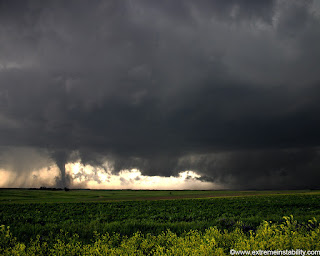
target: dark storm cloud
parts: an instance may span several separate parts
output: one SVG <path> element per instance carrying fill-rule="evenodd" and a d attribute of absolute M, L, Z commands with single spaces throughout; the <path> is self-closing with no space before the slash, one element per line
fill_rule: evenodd
<path fill-rule="evenodd" d="M 71 181 L 65 174 L 64 163 L 74 160 L 70 154 L 75 151 L 84 163 L 102 166 L 105 160 L 111 161 L 115 172 L 127 168 L 138 168 L 146 175 L 175 175 L 188 168 L 200 172 L 203 180 L 214 180 L 233 187 L 314 187 L 319 165 L 320 123 L 319 89 L 320 43 L 319 9 L 313 1 L 242 1 L 55 1 L 0 1 L 0 138 L 2 146 L 15 147 L 31 147 L 46 150 L 59 167 L 62 175 L 57 180 L 58 186 L 68 186 Z"/>
<path fill-rule="evenodd" d="M 201 175 L 198 179 L 202 181 L 216 182 L 222 184 L 228 184 L 230 187 L 240 189 L 261 189 L 265 188 L 274 189 L 285 188 L 289 189 L 314 188 L 319 188 L 317 181 L 320 176 L 318 172 L 320 161 L 320 154 L 319 150 L 313 149 L 297 149 L 292 148 L 288 149 L 277 149 L 247 150 L 223 152 L 199 155 L 186 156 L 180 160 L 179 164 L 181 169 L 188 168 L 201 170 Z"/>

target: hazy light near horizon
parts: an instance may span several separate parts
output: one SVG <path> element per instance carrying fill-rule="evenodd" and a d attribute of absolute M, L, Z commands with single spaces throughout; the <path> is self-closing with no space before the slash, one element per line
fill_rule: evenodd
<path fill-rule="evenodd" d="M 152 176 L 142 175 L 141 171 L 137 169 L 126 170 L 122 170 L 117 174 L 112 174 L 111 171 L 98 168 L 88 165 L 85 166 L 80 163 L 71 163 L 66 165 L 66 173 L 71 176 L 72 183 L 72 187 L 76 188 L 85 186 L 85 187 L 93 189 L 158 189 L 162 190 L 179 189 L 222 189 L 221 185 L 198 180 L 201 176 L 195 172 L 190 170 L 180 172 L 178 176 L 162 177 L 164 176 Z"/>
<path fill-rule="evenodd" d="M 21 173 L 15 172 L 8 170 L 4 169 L 0 169 L 0 176 L 1 178 L 0 183 L 0 187 L 5 188 L 31 188 L 43 186 L 48 187 L 54 187 L 56 183 L 56 176 L 58 178 L 60 171 L 54 166 L 47 168 L 43 168 L 36 170 L 31 171 L 28 175 L 21 175 Z"/>
<path fill-rule="evenodd" d="M 107 170 L 89 165 L 84 165 L 79 162 L 66 164 L 66 175 L 71 179 L 70 188 L 110 189 L 151 189 L 168 190 L 197 189 L 204 190 L 225 188 L 222 185 L 199 180 L 201 176 L 196 172 L 191 170 L 187 170 L 179 173 L 178 176 L 172 176 L 168 177 L 160 176 L 151 176 L 143 175 L 140 170 L 136 169 L 126 170 L 122 170 L 117 174 L 113 174 L 111 170 Z M 50 166 L 50 167 L 32 171 L 27 177 L 18 174 L 4 169 L 0 169 L 0 175 L 2 178 L 0 182 L 0 187 L 5 187 L 12 188 L 21 187 L 25 188 L 46 186 L 47 187 L 54 187 L 60 174 L 58 167 L 55 165 Z"/>

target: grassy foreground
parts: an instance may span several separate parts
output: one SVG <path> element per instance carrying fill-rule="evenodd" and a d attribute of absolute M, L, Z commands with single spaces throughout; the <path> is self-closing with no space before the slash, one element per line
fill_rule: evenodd
<path fill-rule="evenodd" d="M 180 196 L 194 196 L 199 198 L 199 194 L 209 192 L 205 191 L 194 192 L 190 191 L 46 191 L 15 190 L 0 190 L 0 223 L 1 227 L 0 236 L 0 255 L 229 255 L 229 249 L 249 250 L 258 249 L 290 249 L 319 250 L 320 238 L 320 227 L 316 220 L 320 220 L 320 191 L 246 191 L 242 192 L 228 191 L 217 191 L 218 195 L 212 198 L 206 196 L 200 199 L 177 199 L 175 193 L 181 192 Z M 115 200 L 95 200 L 101 196 L 106 197 L 109 193 L 118 193 Z M 151 199 L 165 199 L 162 193 L 171 193 L 173 200 L 148 200 Z M 49 192 L 55 194 L 51 197 L 43 197 Z M 141 198 L 141 193 L 145 193 L 145 197 Z M 129 200 L 127 192 L 133 200 Z M 79 203 L 74 203 L 77 197 Z M 293 217 L 282 218 L 293 215 Z"/>
<path fill-rule="evenodd" d="M 233 231 L 221 231 L 214 227 L 209 228 L 202 233 L 197 230 L 186 232 L 179 236 L 169 230 L 158 235 L 149 234 L 145 235 L 140 232 L 136 232 L 130 237 L 122 237 L 118 234 L 108 234 L 102 235 L 95 233 L 91 243 L 85 244 L 79 240 L 79 236 L 75 234 L 71 237 L 66 233 L 61 232 L 50 244 L 41 241 L 39 236 L 27 246 L 23 243 L 17 242 L 16 238 L 12 237 L 9 229 L 4 226 L 0 226 L 0 251 L 1 255 L 230 255 L 230 250 L 244 250 L 248 251 L 257 250 L 316 250 L 320 251 L 320 225 L 314 220 L 310 220 L 308 225 L 299 225 L 292 217 L 284 217 L 285 221 L 279 225 L 270 223 L 265 221 L 259 226 L 256 232 L 250 232 L 246 234 L 236 225 Z"/>

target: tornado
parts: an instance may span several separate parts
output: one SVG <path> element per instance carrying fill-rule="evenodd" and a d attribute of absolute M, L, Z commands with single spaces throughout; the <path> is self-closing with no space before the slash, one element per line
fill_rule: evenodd
<path fill-rule="evenodd" d="M 70 179 L 69 175 L 66 174 L 65 166 L 67 162 L 68 156 L 67 152 L 63 150 L 56 150 L 52 155 L 53 158 L 56 164 L 59 169 L 60 173 L 60 177 L 56 177 L 56 187 L 61 188 L 66 188 L 70 186 Z"/>

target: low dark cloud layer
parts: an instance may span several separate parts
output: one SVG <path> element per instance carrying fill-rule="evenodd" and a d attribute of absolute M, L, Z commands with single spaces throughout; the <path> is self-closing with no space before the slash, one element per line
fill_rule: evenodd
<path fill-rule="evenodd" d="M 319 4 L 315 1 L 179 1 L 0 1 L 0 146 L 13 148 L 28 147 L 48 153 L 57 164 L 62 174 L 56 185 L 67 186 L 71 182 L 64 169 L 64 163 L 71 161 L 75 151 L 83 163 L 101 166 L 105 160 L 112 162 L 115 172 L 125 168 L 138 168 L 146 175 L 172 176 L 187 169 L 195 170 L 203 176 L 198 179 L 214 181 L 236 188 L 293 188 L 316 187 L 320 164 L 319 152 L 320 138 L 320 78 L 318 68 L 320 64 L 320 17 Z"/>

